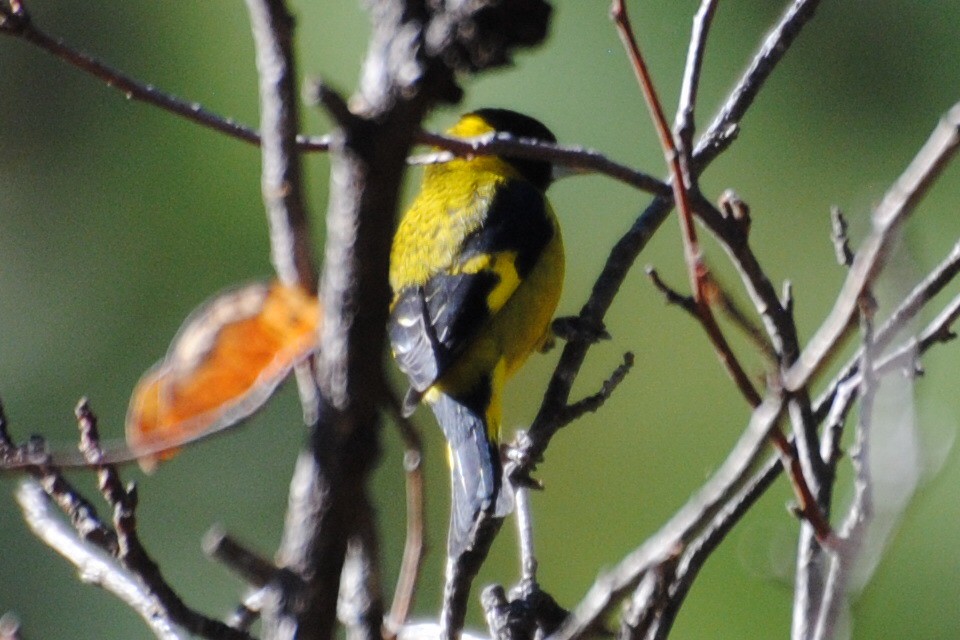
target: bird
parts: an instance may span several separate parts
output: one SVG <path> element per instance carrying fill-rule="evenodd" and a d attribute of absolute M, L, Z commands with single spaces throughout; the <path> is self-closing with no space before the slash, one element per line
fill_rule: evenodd
<path fill-rule="evenodd" d="M 558 219 L 545 193 L 553 178 L 553 167 L 549 161 L 480 154 L 425 166 L 419 192 L 398 223 L 391 248 L 389 277 L 393 294 L 388 329 L 393 356 L 410 383 L 403 404 L 404 415 L 410 415 L 422 401 L 431 408 L 447 441 L 452 490 L 448 556 L 459 556 L 469 547 L 472 528 L 483 512 L 502 517 L 512 511 L 512 491 L 503 485 L 499 445 L 504 384 L 534 352 L 552 343 L 550 324 L 560 299 L 566 263 Z M 557 140 L 547 127 L 534 118 L 507 109 L 487 108 L 464 114 L 446 134 L 463 139 L 505 132 L 513 137 L 553 143 Z"/>

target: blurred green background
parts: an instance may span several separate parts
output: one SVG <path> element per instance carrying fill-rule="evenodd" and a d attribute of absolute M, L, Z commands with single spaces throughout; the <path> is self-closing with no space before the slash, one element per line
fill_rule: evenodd
<path fill-rule="evenodd" d="M 161 356 L 183 318 L 206 297 L 235 283 L 269 277 L 268 243 L 260 199 L 258 150 L 123 97 L 21 41 L 0 37 L 0 393 L 17 438 L 36 432 L 66 446 L 74 439 L 73 406 L 88 395 L 108 437 L 120 439 L 127 397 L 140 373 Z M 869 210 L 927 137 L 939 115 L 960 98 L 960 3 L 837 0 L 824 5 L 752 108 L 736 146 L 712 166 L 702 182 L 709 197 L 733 186 L 753 207 L 753 245 L 774 281 L 792 280 L 801 335 L 809 337 L 829 307 L 843 277 L 829 240 L 829 205 L 847 211 L 855 241 L 867 230 Z M 558 434 L 540 471 L 547 490 L 534 498 L 543 586 L 565 606 L 574 606 L 597 575 L 657 529 L 720 464 L 749 415 L 698 329 L 678 309 L 665 306 L 641 272 L 650 263 L 679 288 L 685 283 L 676 224 L 669 220 L 638 262 L 607 319 L 613 340 L 592 350 L 575 392 L 592 393 L 629 349 L 637 354 L 637 367 L 607 406 Z M 958 347 L 950 344 L 926 358 L 927 377 L 886 387 L 876 445 L 878 488 L 893 504 L 917 490 L 900 521 L 880 513 L 893 535 L 885 549 L 875 549 L 856 590 L 845 631 L 853 638 L 960 638 L 956 591 L 960 567 L 960 455 L 953 445 L 960 409 Z M 200 553 L 200 536 L 215 522 L 268 555 L 278 544 L 293 459 L 304 437 L 295 392 L 289 384 L 260 415 L 226 437 L 200 444 L 146 478 L 132 468 L 125 475 L 141 481 L 141 537 L 186 602 L 218 617 L 232 608 L 241 592 L 239 581 Z M 437 111 L 429 124 L 442 129 L 463 109 L 504 105 L 539 117 L 566 143 L 583 144 L 661 176 L 665 168 L 640 97 L 607 14 L 609 3 L 557 0 L 552 35 L 546 45 L 518 57 L 516 67 L 467 80 L 464 105 Z M 256 77 L 246 12 L 241 2 L 162 3 L 140 0 L 105 3 L 35 0 L 28 4 L 38 25 L 142 80 L 249 124 L 257 121 Z M 781 479 L 707 564 L 676 624 L 675 639 L 787 637 L 796 524 L 783 508 L 791 493 Z M 16 611 L 29 638 L 150 638 L 139 619 L 110 595 L 78 582 L 74 569 L 28 534 L 12 496 L 17 478 L 0 477 L 0 612 Z M 646 196 L 602 177 L 582 177 L 561 182 L 551 191 L 569 246 L 567 282 L 560 313 L 577 312 L 612 245 L 647 201 Z M 299 70 L 349 92 L 356 84 L 369 28 L 358 3 L 297 2 Z M 784 2 L 743 0 L 721 3 L 708 50 L 698 120 L 707 123 Z M 902 241 L 903 251 L 879 295 L 882 304 L 915 281 L 957 241 L 960 167 L 952 166 L 922 204 Z M 631 3 L 639 37 L 668 109 L 673 110 L 695 1 Z M 425 617 L 437 611 L 448 497 L 441 437 L 427 412 L 418 413 L 428 441 L 430 554 L 416 611 Z M 388 585 L 397 571 L 403 531 L 401 449 L 393 428 L 384 429 L 384 456 L 375 485 Z M 509 391 L 505 422 L 510 429 L 530 422 L 557 352 L 533 360 Z M 513 531 L 506 527 L 478 583 L 513 583 L 518 573 Z M 308 189 L 319 244 L 327 192 L 328 158 L 307 158 Z M 738 294 L 737 279 L 709 240 L 712 265 Z M 321 134 L 330 123 L 307 109 L 305 131 Z M 765 363 L 739 341 L 748 368 L 760 378 Z M 76 481 L 93 493 L 90 475 L 79 473 Z"/>

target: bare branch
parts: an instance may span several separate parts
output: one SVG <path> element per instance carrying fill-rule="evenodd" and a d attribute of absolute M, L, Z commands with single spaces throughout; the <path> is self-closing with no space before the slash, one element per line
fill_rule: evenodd
<path fill-rule="evenodd" d="M 856 559 L 865 542 L 867 531 L 873 518 L 873 481 L 870 462 L 870 436 L 875 401 L 878 384 L 874 365 L 875 351 L 873 323 L 875 304 L 869 294 L 866 298 L 861 300 L 860 322 L 863 340 L 859 394 L 860 398 L 860 411 L 856 431 L 855 448 L 851 455 L 851 459 L 854 472 L 854 498 L 840 531 L 843 543 L 831 560 L 824 592 L 820 600 L 820 608 L 815 617 L 804 621 L 804 631 L 812 631 L 814 640 L 827 640 L 836 636 L 836 626 L 840 615 L 846 605 L 846 588 Z"/>
<path fill-rule="evenodd" d="M 84 399 L 75 410 L 80 431 L 80 449 L 89 464 L 97 469 L 99 489 L 113 511 L 113 531 L 100 521 L 92 507 L 61 474 L 59 470 L 46 464 L 34 465 L 26 469 L 39 481 L 22 485 L 18 497 L 28 524 L 37 536 L 77 566 L 83 579 L 97 584 L 114 593 L 141 615 L 158 637 L 177 638 L 192 634 L 217 640 L 250 640 L 248 634 L 205 616 L 186 606 L 165 579 L 140 542 L 136 528 L 137 493 L 134 486 L 124 487 L 115 466 L 102 463 L 104 455 L 100 445 L 96 418 Z M 75 530 L 68 529 L 49 509 L 50 502 L 56 503 L 70 518 Z M 4 449 L 12 444 L 6 432 L 5 420 L 0 410 L 0 444 Z"/>
<path fill-rule="evenodd" d="M 382 384 L 385 398 L 384 402 L 405 444 L 403 463 L 405 473 L 406 527 L 404 549 L 392 604 L 384 624 L 384 633 L 388 640 L 395 638 L 406 623 L 414 602 L 427 545 L 425 533 L 425 502 L 423 441 L 419 428 L 403 413 L 401 403 L 385 380 Z"/>
<path fill-rule="evenodd" d="M 914 287 L 893 311 L 885 322 L 876 330 L 875 343 L 880 351 L 886 348 L 909 322 L 914 319 L 927 302 L 939 293 L 960 271 L 960 242 L 958 242 L 944 259 L 920 282 Z M 858 371 L 860 355 L 859 349 L 815 401 L 815 416 L 818 422 L 822 421 L 830 410 L 839 384 L 850 378 Z"/>
<path fill-rule="evenodd" d="M 437 133 L 422 131 L 417 136 L 417 142 L 445 150 L 445 152 L 416 156 L 410 159 L 411 164 L 429 164 L 448 161 L 455 156 L 468 158 L 488 155 L 543 160 L 557 166 L 564 166 L 578 172 L 597 172 L 651 194 L 666 196 L 671 193 L 671 187 L 659 179 L 611 160 L 598 151 L 581 147 L 560 145 L 534 140 L 514 137 L 506 133 L 496 133 L 472 139 L 455 138 Z"/>
<path fill-rule="evenodd" d="M 317 277 L 312 255 L 312 240 L 310 236 L 301 176 L 302 172 L 296 138 L 299 125 L 295 62 L 292 49 L 293 19 L 282 0 L 246 0 L 254 38 L 259 84 L 262 164 L 262 193 L 270 225 L 271 257 L 279 279 L 287 285 L 298 284 L 311 293 L 316 291 Z"/>
<path fill-rule="evenodd" d="M 413 605 L 424 557 L 426 553 L 425 524 L 425 506 L 422 449 L 408 448 L 404 455 L 404 467 L 406 474 L 406 506 L 407 516 L 404 549 L 394 597 L 385 626 L 386 630 L 395 637 L 406 622 Z"/>
<path fill-rule="evenodd" d="M 246 633 L 203 615 L 186 605 L 163 576 L 158 565 L 148 554 L 139 537 L 137 529 L 136 509 L 138 504 L 138 493 L 133 482 L 125 487 L 115 466 L 100 464 L 104 454 L 100 446 L 96 418 L 85 399 L 81 401 L 75 411 L 81 435 L 81 450 L 90 464 L 97 466 L 98 483 L 101 494 L 113 510 L 113 525 L 118 543 L 117 557 L 126 569 L 135 574 L 151 598 L 155 599 L 160 608 L 154 611 L 153 616 L 167 616 L 171 622 L 196 635 L 216 640 L 249 640 L 250 636 Z"/>
<path fill-rule="evenodd" d="M 521 565 L 521 579 L 525 581 L 536 582 L 538 563 L 536 556 L 533 535 L 533 520 L 528 487 L 522 486 L 516 489 L 515 497 L 516 503 L 516 519 Z"/>
<path fill-rule="evenodd" d="M 700 7 L 695 15 L 681 88 L 681 93 L 674 126 L 674 131 L 680 151 L 689 156 L 692 152 L 692 139 L 695 129 L 694 114 L 706 42 L 717 4 L 717 0 L 702 0 Z"/>
<path fill-rule="evenodd" d="M 679 306 L 696 320 L 700 320 L 697 311 L 696 304 L 692 297 L 684 295 L 671 287 L 664 282 L 655 268 L 651 266 L 647 266 L 645 270 L 646 274 L 653 284 L 664 296 L 667 303 Z"/>
<path fill-rule="evenodd" d="M 650 570 L 663 562 L 683 553 L 686 548 L 745 484 L 756 462 L 760 459 L 771 430 L 775 429 L 785 406 L 784 398 L 772 394 L 752 414 L 750 423 L 721 466 L 701 489 L 655 534 L 621 561 L 616 567 L 600 576 L 583 599 L 556 633 L 551 636 L 551 640 L 572 640 L 589 631 L 621 598 L 638 585 L 641 578 Z"/>
<path fill-rule="evenodd" d="M 694 151 L 691 170 L 698 174 L 733 142 L 739 131 L 740 123 L 766 81 L 807 23 L 813 16 L 821 0 L 796 0 L 789 3 L 785 12 L 776 25 L 769 33 L 705 134 L 700 137 Z"/>
<path fill-rule="evenodd" d="M 785 372 L 783 378 L 785 388 L 793 392 L 804 386 L 818 373 L 838 347 L 856 313 L 857 304 L 861 296 L 871 285 L 883 266 L 888 252 L 897 232 L 927 190 L 960 146 L 960 103 L 945 114 L 927 141 L 904 172 L 891 187 L 873 213 L 873 230 L 860 246 L 834 307 L 802 353 L 798 361 Z"/>
<path fill-rule="evenodd" d="M 747 111 L 759 91 L 804 26 L 812 16 L 820 0 L 799 0 L 792 3 L 760 48 L 746 72 L 730 94 L 723 108 L 706 134 L 700 138 L 694 153 L 693 174 L 699 174 L 733 141 L 735 126 Z M 601 327 L 605 315 L 637 257 L 666 218 L 673 204 L 671 197 L 659 196 L 654 199 L 613 247 L 587 301 L 580 312 L 580 319 Z M 573 340 L 566 344 L 549 383 L 539 410 L 529 430 L 529 435 L 522 447 L 516 447 L 516 460 L 527 475 L 540 459 L 556 431 L 563 426 L 562 417 L 574 384 L 591 345 L 588 340 Z"/>
<path fill-rule="evenodd" d="M 672 625 L 675 617 L 700 570 L 710 555 L 739 521 L 769 488 L 783 470 L 783 459 L 779 457 L 769 458 L 735 496 L 725 504 L 694 542 L 688 546 L 679 563 L 675 579 L 669 587 L 671 596 L 669 601 L 660 611 L 654 628 L 658 637 L 665 637 Z M 960 294 L 921 332 L 919 339 L 909 341 L 875 364 L 875 370 L 878 378 L 892 373 L 925 352 L 935 344 L 949 338 L 952 334 L 950 328 L 960 317 Z M 853 372 L 839 388 L 849 390 L 848 394 L 838 394 L 834 407 L 842 403 L 845 411 L 856 398 L 860 383 L 859 373 Z M 823 457 L 828 460 L 832 457 L 824 452 Z"/>
<path fill-rule="evenodd" d="M 138 100 L 239 140 L 257 145 L 261 143 L 259 133 L 253 129 L 205 109 L 199 103 L 182 100 L 109 66 L 89 55 L 72 48 L 61 40 L 48 34 L 35 25 L 26 10 L 12 12 L 2 9 L 0 13 L 0 33 L 20 38 L 42 49 L 82 71 L 102 81 L 106 86 L 120 91 L 128 99 Z M 297 146 L 303 151 L 325 151 L 329 149 L 330 141 L 329 136 L 314 136 L 296 135 Z"/>
<path fill-rule="evenodd" d="M 27 524 L 34 535 L 69 561 L 78 569 L 78 574 L 83 581 L 96 585 L 117 596 L 143 619 L 157 638 L 165 640 L 179 640 L 189 638 L 190 634 L 187 630 L 176 626 L 168 616 L 157 614 L 161 607 L 156 597 L 150 594 L 139 581 L 135 573 L 119 566 L 117 562 L 105 552 L 91 543 L 83 540 L 75 531 L 64 524 L 52 507 L 45 492 L 35 481 L 24 481 L 15 494 Z"/>
<path fill-rule="evenodd" d="M 565 420 L 569 423 L 588 413 L 596 412 L 611 396 L 633 367 L 635 360 L 633 352 L 625 352 L 622 362 L 603 383 L 599 391 L 568 406 L 566 410 Z"/>
<path fill-rule="evenodd" d="M 202 541 L 202 548 L 205 554 L 219 561 L 231 569 L 253 587 L 262 587 L 270 583 L 276 576 L 278 569 L 273 563 L 247 548 L 229 534 L 219 525 L 215 525 L 207 531 Z"/>

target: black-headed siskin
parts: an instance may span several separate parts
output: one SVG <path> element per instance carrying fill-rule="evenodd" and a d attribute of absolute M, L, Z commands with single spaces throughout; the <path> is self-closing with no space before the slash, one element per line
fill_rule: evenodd
<path fill-rule="evenodd" d="M 550 337 L 549 326 L 559 300 L 564 272 L 564 251 L 556 216 L 544 193 L 551 181 L 552 167 L 548 162 L 480 155 L 425 167 L 421 190 L 400 221 L 391 252 L 390 281 L 394 293 L 389 328 L 394 357 L 411 382 L 406 404 L 410 412 L 421 398 L 430 405 L 448 442 L 452 481 L 452 503 L 448 553 L 459 556 L 480 513 L 488 510 L 502 516 L 512 509 L 512 495 L 501 489 L 502 477 L 499 447 L 504 382 Z M 494 132 L 506 132 L 518 137 L 554 142 L 555 136 L 536 119 L 503 109 L 483 109 L 464 115 L 448 134 L 466 139 Z"/>

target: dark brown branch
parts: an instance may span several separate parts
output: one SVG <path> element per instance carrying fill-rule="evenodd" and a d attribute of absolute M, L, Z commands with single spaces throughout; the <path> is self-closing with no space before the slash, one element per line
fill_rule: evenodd
<path fill-rule="evenodd" d="M 245 582 L 254 587 L 263 587 L 275 579 L 278 569 L 273 563 L 249 549 L 231 536 L 219 525 L 215 525 L 207 531 L 202 541 L 202 548 L 205 554 L 221 562 L 240 576 Z"/>
<path fill-rule="evenodd" d="M 89 55 L 72 48 L 61 40 L 48 34 L 35 25 L 26 11 L 9 11 L 0 7 L 0 33 L 23 39 L 82 71 L 102 81 L 106 86 L 120 91 L 126 98 L 144 102 L 203 126 L 248 143 L 260 145 L 260 134 L 255 130 L 205 109 L 199 103 L 185 101 L 160 90 L 152 85 L 143 83 Z M 330 136 L 314 136 L 296 135 L 297 146 L 304 151 L 325 151 L 329 149 Z"/>
<path fill-rule="evenodd" d="M 115 533 L 99 516 L 95 507 L 68 482 L 56 467 L 50 464 L 50 457 L 42 440 L 33 437 L 28 445 L 19 447 L 15 445 L 8 431 L 8 422 L 2 402 L 0 400 L 0 458 L 23 469 L 36 480 L 50 498 L 70 520 L 72 525 L 85 541 L 93 544 L 112 555 L 116 555 L 118 551 L 118 541 Z"/>
<path fill-rule="evenodd" d="M 564 419 L 568 423 L 580 418 L 587 413 L 595 412 L 604 405 L 634 366 L 635 358 L 633 352 L 625 352 L 622 362 L 603 383 L 599 391 L 572 404 L 567 407 Z"/>
<path fill-rule="evenodd" d="M 453 157 L 470 157 L 490 155 L 545 160 L 554 165 L 567 167 L 578 172 L 597 172 L 651 194 L 665 196 L 671 194 L 671 187 L 659 179 L 616 162 L 597 151 L 581 147 L 559 145 L 530 139 L 517 138 L 505 133 L 497 133 L 473 139 L 462 139 L 425 131 L 420 131 L 417 137 L 417 143 L 434 146 L 446 152 L 411 157 L 411 164 L 428 164 L 448 161 Z"/>
<path fill-rule="evenodd" d="M 695 319 L 699 319 L 697 312 L 696 304 L 693 298 L 682 294 L 668 285 L 664 282 L 655 268 L 651 266 L 647 266 L 645 272 L 652 283 L 664 296 L 667 303 L 678 306 L 690 315 Z"/>
<path fill-rule="evenodd" d="M 327 212 L 327 236 L 320 290 L 324 316 L 317 373 L 321 398 L 320 419 L 311 436 L 310 452 L 301 456 L 294 482 L 298 503 L 291 506 L 298 519 L 289 518 L 281 550 L 282 562 L 307 580 L 306 590 L 294 601 L 280 602 L 278 620 L 284 621 L 268 631 L 300 638 L 330 639 L 334 631 L 336 598 L 347 542 L 368 518 L 360 511 L 369 507 L 368 478 L 378 456 L 383 352 L 389 299 L 388 264 L 392 230 L 407 157 L 428 110 L 439 101 L 456 102 L 463 93 L 455 81 L 454 70 L 470 71 L 509 62 L 514 48 L 539 42 L 546 34 L 549 5 L 532 1 L 522 3 L 476 2 L 445 5 L 387 0 L 369 5 L 373 27 L 359 92 L 349 100 L 350 114 L 336 114 L 341 129 L 333 146 L 330 202 Z M 447 591 L 456 597 L 446 602 L 453 615 L 444 618 L 443 637 L 456 637 L 462 625 L 469 585 L 468 580 Z"/>

